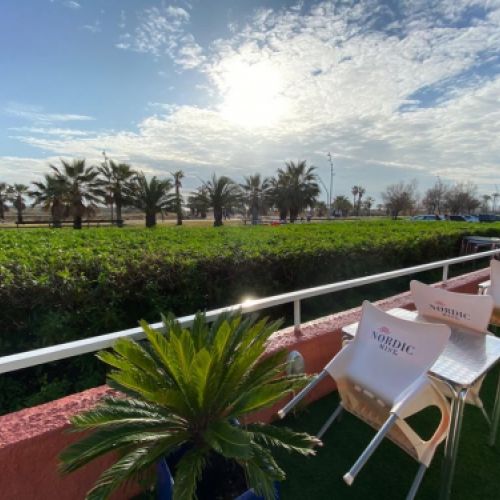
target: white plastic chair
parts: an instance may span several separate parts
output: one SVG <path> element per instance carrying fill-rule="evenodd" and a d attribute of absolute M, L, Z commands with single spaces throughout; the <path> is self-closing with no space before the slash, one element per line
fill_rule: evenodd
<path fill-rule="evenodd" d="M 431 462 L 437 447 L 447 436 L 450 422 L 450 408 L 445 398 L 434 386 L 427 373 L 442 352 L 450 336 L 450 328 L 445 325 L 424 323 L 404 320 L 387 314 L 365 300 L 362 309 L 362 315 L 356 335 L 352 341 L 346 344 L 317 377 L 278 413 L 282 419 L 323 377 L 330 376 L 336 381 L 341 402 L 318 433 L 318 438 L 323 435 L 344 408 L 379 431 L 348 473 L 344 475 L 345 482 L 350 486 L 358 473 L 383 439 L 385 435 L 421 464 L 406 499 L 413 499 L 427 468 Z M 426 442 L 412 429 L 405 419 L 429 406 L 437 406 L 441 413 L 441 419 L 432 437 Z"/>
<path fill-rule="evenodd" d="M 486 291 L 486 294 L 490 295 L 493 299 L 494 303 L 494 310 L 491 319 L 491 324 L 496 326 L 500 326 L 500 261 L 498 260 L 492 259 L 490 265 L 490 285 Z"/>
<path fill-rule="evenodd" d="M 493 300 L 491 296 L 485 295 L 477 295 L 452 292 L 424 284 L 413 279 L 410 283 L 411 295 L 419 316 L 425 320 L 447 324 L 485 335 L 490 334 L 487 329 L 492 315 L 493 307 Z M 480 398 L 479 393 L 485 377 L 481 377 L 468 391 L 466 403 L 476 406 L 481 410 L 487 422 L 491 425 L 491 421 Z M 448 385 L 440 381 L 435 381 L 438 388 L 448 397 L 453 397 Z"/>

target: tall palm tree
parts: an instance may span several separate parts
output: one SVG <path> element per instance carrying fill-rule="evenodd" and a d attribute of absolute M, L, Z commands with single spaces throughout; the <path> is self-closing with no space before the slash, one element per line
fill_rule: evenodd
<path fill-rule="evenodd" d="M 11 188 L 10 192 L 11 192 L 13 199 L 13 205 L 17 212 L 17 224 L 23 224 L 23 212 L 26 207 L 23 196 L 28 194 L 28 186 L 21 184 L 14 184 Z"/>
<path fill-rule="evenodd" d="M 129 203 L 126 195 L 127 187 L 131 182 L 133 177 L 137 174 L 128 163 L 121 163 L 117 164 L 113 160 L 109 160 L 101 165 L 98 169 L 103 178 L 97 183 L 104 188 L 106 192 L 106 200 L 111 207 L 112 219 L 113 217 L 113 207 L 116 206 L 116 212 L 117 226 L 123 227 L 122 211 L 122 207 Z"/>
<path fill-rule="evenodd" d="M 357 215 L 359 215 L 361 206 L 361 200 L 364 194 L 366 193 L 366 189 L 360 185 L 357 186 L 358 190 L 358 194 L 357 211 Z"/>
<path fill-rule="evenodd" d="M 141 172 L 136 177 L 133 183 L 128 186 L 126 192 L 133 205 L 141 210 L 145 212 L 145 219 L 146 227 L 152 227 L 156 226 L 156 215 L 163 209 L 168 209 L 172 207 L 173 201 L 173 195 L 168 192 L 173 188 L 171 179 L 158 179 L 155 175 L 148 181 L 145 175 Z"/>
<path fill-rule="evenodd" d="M 76 159 L 70 162 L 61 159 L 61 168 L 53 165 L 49 165 L 58 179 L 64 180 L 67 187 L 66 195 L 69 205 L 70 212 L 73 217 L 73 229 L 81 229 L 83 215 L 90 212 L 96 208 L 96 204 L 106 195 L 99 183 L 98 177 L 99 172 L 94 166 L 86 166 L 85 159 Z"/>
<path fill-rule="evenodd" d="M 5 217 L 5 213 L 8 209 L 6 202 L 8 199 L 9 192 L 10 188 L 10 186 L 4 182 L 0 182 L 0 219 L 4 219 Z"/>
<path fill-rule="evenodd" d="M 173 176 L 174 182 L 175 193 L 174 206 L 177 217 L 177 225 L 182 225 L 183 218 L 182 207 L 183 200 L 182 196 L 180 192 L 180 188 L 182 187 L 181 179 L 185 176 L 183 170 L 179 170 L 170 174 Z"/>
<path fill-rule="evenodd" d="M 245 200 L 250 208 L 252 216 L 252 224 L 257 224 L 259 213 L 263 207 L 270 187 L 270 180 L 267 178 L 261 179 L 261 175 L 258 173 L 244 178 L 245 182 L 240 185 L 245 194 Z"/>
<path fill-rule="evenodd" d="M 41 205 L 44 210 L 51 211 L 53 227 L 61 227 L 62 219 L 66 216 L 67 208 L 64 201 L 67 190 L 67 186 L 65 180 L 54 175 L 45 174 L 44 181 L 36 181 L 32 183 L 36 188 L 27 193 L 34 198 L 33 206 Z"/>
<path fill-rule="evenodd" d="M 356 185 L 351 188 L 351 192 L 353 196 L 353 210 L 356 206 L 356 199 L 358 195 L 359 189 L 357 185 Z"/>
<path fill-rule="evenodd" d="M 313 206 L 320 191 L 317 181 L 317 175 L 314 173 L 315 167 L 308 167 L 306 161 L 300 161 L 296 163 L 291 161 L 285 163 L 285 169 L 280 168 L 277 172 L 278 176 L 272 183 L 271 191 L 275 204 L 279 207 L 281 217 L 288 210 L 290 214 L 290 221 L 294 222 L 297 218 L 300 212 L 309 206 Z"/>
<path fill-rule="evenodd" d="M 210 205 L 214 211 L 214 227 L 223 226 L 223 211 L 231 208 L 241 200 L 241 194 L 240 187 L 229 178 L 225 176 L 218 177 L 213 173 L 211 180 L 204 182 L 203 186 L 204 186 Z"/>
<path fill-rule="evenodd" d="M 207 191 L 205 187 L 201 185 L 188 199 L 188 206 L 194 215 L 197 216 L 199 215 L 202 218 L 206 218 L 208 210 L 210 206 L 210 201 L 208 197 Z"/>
<path fill-rule="evenodd" d="M 340 213 L 341 217 L 347 215 L 352 208 L 351 202 L 350 201 L 347 197 L 343 195 L 339 195 L 334 199 L 333 203 L 333 207 L 336 213 Z"/>
<path fill-rule="evenodd" d="M 367 212 L 368 216 L 371 216 L 371 209 L 375 201 L 374 197 L 368 196 L 365 200 L 363 204 Z"/>

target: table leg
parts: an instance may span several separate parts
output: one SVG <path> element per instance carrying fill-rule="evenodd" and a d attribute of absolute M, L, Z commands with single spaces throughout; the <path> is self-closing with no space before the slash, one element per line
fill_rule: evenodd
<path fill-rule="evenodd" d="M 497 385 L 496 395 L 495 400 L 492 419 L 492 423 L 490 432 L 489 445 L 494 446 L 496 439 L 497 431 L 500 418 L 500 373 L 499 375 Z"/>
<path fill-rule="evenodd" d="M 448 500 L 450 497 L 456 461 L 464 408 L 468 389 L 462 387 L 454 396 L 452 403 L 451 417 L 449 434 L 445 444 L 445 450 L 442 473 L 442 480 L 441 485 L 440 500 Z"/>

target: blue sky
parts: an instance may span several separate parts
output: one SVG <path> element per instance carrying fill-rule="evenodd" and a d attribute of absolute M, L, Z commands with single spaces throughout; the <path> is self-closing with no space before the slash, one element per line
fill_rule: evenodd
<path fill-rule="evenodd" d="M 377 199 L 386 184 L 416 178 L 422 192 L 439 176 L 448 183 L 476 181 L 482 193 L 492 193 L 500 181 L 500 1 L 475 0 L 301 1 L 216 0 L 162 1 L 116 0 L 3 0 L 0 13 L 0 180 L 29 182 L 47 171 L 47 164 L 60 158 L 85 157 L 92 163 L 101 161 L 104 148 L 110 157 L 128 162 L 150 174 L 164 175 L 181 167 L 187 174 L 185 188 L 193 188 L 214 171 L 238 179 L 257 171 L 270 176 L 285 160 L 307 159 L 327 182 L 329 169 L 326 153 L 331 150 L 335 166 L 334 191 L 347 194 L 353 184 L 361 184 Z"/>

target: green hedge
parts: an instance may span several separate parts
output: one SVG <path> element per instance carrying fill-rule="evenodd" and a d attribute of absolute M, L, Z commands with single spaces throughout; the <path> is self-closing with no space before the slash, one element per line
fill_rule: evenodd
<path fill-rule="evenodd" d="M 148 230 L 140 228 L 97 228 L 78 231 L 67 229 L 0 230 L 0 356 L 105 333 L 134 326 L 140 318 L 157 322 L 160 311 L 173 311 L 177 316 L 239 302 L 246 296 L 259 297 L 403 267 L 457 255 L 461 239 L 465 234 L 500 235 L 500 224 L 469 224 L 465 223 L 390 221 L 386 220 L 287 225 L 275 227 L 165 227 Z M 102 369 L 90 355 L 0 377 L 0 413 L 51 399 L 104 381 Z"/>

